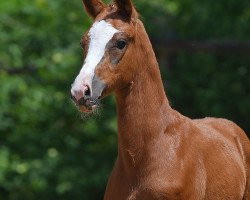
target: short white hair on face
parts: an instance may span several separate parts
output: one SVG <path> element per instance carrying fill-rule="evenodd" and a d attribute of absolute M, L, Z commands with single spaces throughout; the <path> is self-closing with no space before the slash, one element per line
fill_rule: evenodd
<path fill-rule="evenodd" d="M 77 94 L 79 94 L 79 90 L 84 90 L 84 86 L 87 85 L 91 88 L 88 88 L 92 91 L 91 84 L 92 86 L 92 80 L 94 76 L 94 72 L 97 65 L 99 64 L 105 53 L 105 48 L 108 42 L 111 40 L 115 33 L 119 32 L 119 30 L 115 29 L 112 25 L 104 20 L 100 20 L 102 21 L 96 22 L 94 23 L 90 29 L 88 35 L 90 40 L 88 52 L 86 56 L 86 58 L 82 67 L 72 86 L 71 92 L 77 99 Z"/>

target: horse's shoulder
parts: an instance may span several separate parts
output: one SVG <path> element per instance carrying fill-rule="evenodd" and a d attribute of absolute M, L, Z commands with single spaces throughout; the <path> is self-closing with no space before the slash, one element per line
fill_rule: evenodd
<path fill-rule="evenodd" d="M 243 131 L 233 122 L 229 120 L 223 118 L 219 118 L 205 117 L 207 118 L 200 119 L 196 119 L 192 120 L 202 133 L 206 135 L 216 139 L 219 137 L 227 138 L 227 139 L 240 137 L 239 136 Z"/>
<path fill-rule="evenodd" d="M 241 157 L 241 163 L 245 158 L 243 157 L 249 157 L 250 149 L 250 144 L 249 140 L 244 132 L 238 125 L 231 121 L 226 119 L 220 118 L 212 118 L 208 117 L 203 119 L 198 119 L 192 120 L 194 124 L 198 127 L 199 131 L 199 136 L 198 136 L 200 144 L 197 144 L 202 148 L 205 153 L 211 157 L 213 153 L 216 158 L 220 158 L 225 156 L 229 159 L 235 160 Z"/>

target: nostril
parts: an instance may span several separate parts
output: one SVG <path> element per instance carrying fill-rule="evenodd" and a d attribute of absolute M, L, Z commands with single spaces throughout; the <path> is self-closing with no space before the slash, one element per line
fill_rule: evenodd
<path fill-rule="evenodd" d="M 90 88 L 87 84 L 86 86 L 86 89 L 84 93 L 85 96 L 90 96 L 91 94 Z"/>

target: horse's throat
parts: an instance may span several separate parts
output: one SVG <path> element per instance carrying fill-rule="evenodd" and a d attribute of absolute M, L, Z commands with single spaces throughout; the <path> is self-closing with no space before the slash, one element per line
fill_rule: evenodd
<path fill-rule="evenodd" d="M 166 117 L 167 113 L 170 109 L 167 98 L 165 94 L 159 72 L 157 68 L 159 66 L 154 66 L 156 71 L 153 77 L 152 72 L 148 71 L 148 73 L 141 74 L 132 81 L 128 87 L 116 92 L 116 98 L 118 118 L 118 159 L 122 159 L 124 164 L 129 168 L 136 166 L 141 159 L 147 152 L 146 148 L 152 140 L 156 139 L 163 130 L 164 132 Z"/>

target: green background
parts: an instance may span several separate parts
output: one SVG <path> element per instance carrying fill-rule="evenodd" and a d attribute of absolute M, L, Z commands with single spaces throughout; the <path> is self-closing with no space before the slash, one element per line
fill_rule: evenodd
<path fill-rule="evenodd" d="M 0 2 L 0 199 L 14 200 L 47 199 L 71 199 L 95 200 L 102 199 L 106 183 L 116 157 L 117 141 L 117 133 L 115 103 L 114 97 L 110 96 L 104 100 L 98 115 L 88 118 L 81 116 L 69 99 L 70 89 L 71 84 L 78 73 L 83 61 L 82 51 L 79 44 L 81 37 L 93 21 L 84 13 L 81 0 L 10 0 Z M 250 7 L 249 0 L 222 0 L 218 1 L 208 0 L 156 0 L 152 1 L 136 0 L 135 3 L 152 41 L 160 64 L 164 84 L 169 99 L 173 108 L 192 118 L 199 118 L 207 116 L 224 117 L 237 122 L 246 132 L 250 133 L 250 52 L 249 48 L 250 24 Z"/>

